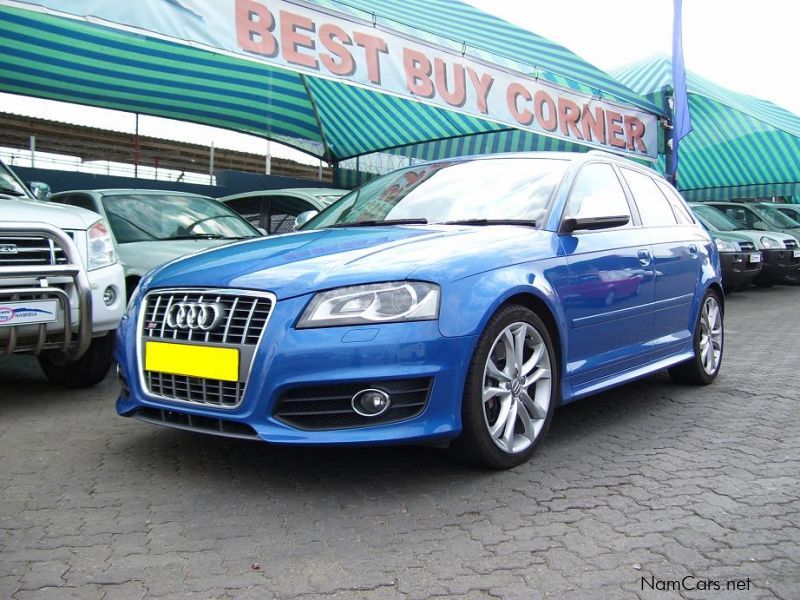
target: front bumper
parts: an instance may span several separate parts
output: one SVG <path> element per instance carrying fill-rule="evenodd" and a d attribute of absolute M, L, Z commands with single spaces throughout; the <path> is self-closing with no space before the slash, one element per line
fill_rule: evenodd
<path fill-rule="evenodd" d="M 449 338 L 442 336 L 436 321 L 385 324 L 375 326 L 337 327 L 297 330 L 293 324 L 308 302 L 308 296 L 277 301 L 255 354 L 241 403 L 234 408 L 226 409 L 155 398 L 147 394 L 140 376 L 140 361 L 136 347 L 136 324 L 134 318 L 122 318 L 115 353 L 124 380 L 123 391 L 117 402 L 117 413 L 171 426 L 227 436 L 251 438 L 279 444 L 344 445 L 408 443 L 442 440 L 455 437 L 461 431 L 461 403 L 466 373 L 477 339 L 473 336 Z M 394 382 L 429 378 L 433 382 L 424 409 L 417 415 L 398 422 L 336 429 L 303 429 L 286 424 L 274 416 L 278 400 L 293 389 L 364 382 L 365 387 L 380 386 L 381 382 Z"/>
<path fill-rule="evenodd" d="M 758 262 L 752 262 L 750 258 L 751 254 L 760 254 L 756 251 L 754 252 L 720 252 L 720 259 L 722 274 L 722 281 L 726 290 L 736 289 L 741 286 L 752 282 L 762 269 L 763 255 Z"/>
<path fill-rule="evenodd" d="M 800 256 L 796 257 L 794 255 L 796 251 L 788 249 L 761 250 L 763 262 L 760 274 L 756 277 L 756 281 L 762 281 L 766 283 L 796 283 L 800 274 Z"/>

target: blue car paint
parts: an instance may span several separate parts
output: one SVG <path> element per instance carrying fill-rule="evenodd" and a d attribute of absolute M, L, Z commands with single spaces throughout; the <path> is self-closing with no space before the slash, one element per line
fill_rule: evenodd
<path fill-rule="evenodd" d="M 460 406 L 467 369 L 479 337 L 492 315 L 510 298 L 531 299 L 550 311 L 560 349 L 561 399 L 562 404 L 651 373 L 694 356 L 692 334 L 702 297 L 710 286 L 720 287 L 719 257 L 709 235 L 698 226 L 618 229 L 564 235 L 557 232 L 572 179 L 581 162 L 577 160 L 558 189 L 542 229 L 518 226 L 385 226 L 315 230 L 243 242 L 207 251 L 168 264 L 142 280 L 140 296 L 119 328 L 116 358 L 127 377 L 131 391 L 130 399 L 119 398 L 116 410 L 125 416 L 144 406 L 248 423 L 266 441 L 291 444 L 366 444 L 431 441 L 452 438 L 461 431 Z M 159 400 L 145 394 L 138 377 L 135 327 L 141 299 L 147 291 L 175 287 L 199 287 L 268 290 L 278 298 L 254 360 L 242 403 L 237 409 L 223 410 Z M 386 380 L 419 376 L 433 376 L 434 384 L 425 412 L 403 422 L 351 429 L 306 431 L 293 428 L 271 417 L 274 404 L 282 391 L 296 385 Z M 441 287 L 440 320 L 299 330 L 294 326 L 315 292 L 344 286 L 406 279 L 438 283 Z M 601 295 L 611 281 L 625 282 L 624 293 Z M 650 264 L 642 264 L 642 251 L 650 253 Z M 686 253 L 686 245 L 696 245 L 696 253 Z"/>

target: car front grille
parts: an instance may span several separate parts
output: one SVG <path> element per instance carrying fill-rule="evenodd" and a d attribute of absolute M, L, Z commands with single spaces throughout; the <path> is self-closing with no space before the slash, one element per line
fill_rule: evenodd
<path fill-rule="evenodd" d="M 740 250 L 744 252 L 754 252 L 756 249 L 755 245 L 751 242 L 744 241 L 740 241 L 739 244 Z"/>
<path fill-rule="evenodd" d="M 250 425 L 224 419 L 220 419 L 146 407 L 140 407 L 131 416 L 147 422 L 185 430 L 241 439 L 260 439 L 255 431 Z"/>
<path fill-rule="evenodd" d="M 64 250 L 51 239 L 43 237 L 23 236 L 1 236 L 0 241 L 0 267 L 9 266 L 40 266 L 63 265 L 68 264 L 68 259 Z"/>
<path fill-rule="evenodd" d="M 798 242 L 794 239 L 785 239 L 784 242 L 786 248 L 789 249 L 797 249 L 798 247 Z"/>
<path fill-rule="evenodd" d="M 240 368 L 238 381 L 229 381 L 156 371 L 147 370 L 142 366 L 142 383 L 149 394 L 172 401 L 225 409 L 237 408 L 242 400 L 247 379 L 257 345 L 266 326 L 274 304 L 274 298 L 271 294 L 218 289 L 188 290 L 156 290 L 147 294 L 140 309 L 140 364 L 145 365 L 146 342 L 152 341 L 239 349 L 239 361 L 246 368 Z M 214 303 L 221 307 L 221 318 L 210 330 L 191 329 L 172 326 L 168 320 L 169 310 L 177 303 Z"/>
<path fill-rule="evenodd" d="M 272 300 L 268 297 L 236 295 L 232 295 L 220 290 L 205 290 L 203 291 L 171 292 L 154 292 L 149 294 L 144 317 L 144 328 L 149 338 L 240 345 L 256 345 L 272 309 Z M 167 314 L 173 304 L 178 302 L 191 303 L 214 302 L 224 306 L 225 316 L 213 330 L 205 331 L 171 328 L 167 322 Z"/>
<path fill-rule="evenodd" d="M 288 425 L 305 430 L 321 430 L 353 428 L 401 421 L 418 415 L 425 409 L 432 385 L 432 378 L 416 378 L 412 379 L 377 382 L 367 382 L 299 387 L 288 390 L 280 398 L 274 410 L 275 418 Z M 385 391 L 391 399 L 390 408 L 382 415 L 375 417 L 364 417 L 353 410 L 351 403 L 353 396 L 363 389 L 377 389 Z"/>

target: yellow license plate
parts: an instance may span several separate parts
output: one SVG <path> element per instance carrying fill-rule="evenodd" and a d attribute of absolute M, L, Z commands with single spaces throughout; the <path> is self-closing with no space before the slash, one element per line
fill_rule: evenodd
<path fill-rule="evenodd" d="M 225 348 L 179 344 L 147 341 L 145 345 L 145 370 L 187 376 L 228 381 L 238 381 L 239 375 L 239 350 L 234 348 Z"/>

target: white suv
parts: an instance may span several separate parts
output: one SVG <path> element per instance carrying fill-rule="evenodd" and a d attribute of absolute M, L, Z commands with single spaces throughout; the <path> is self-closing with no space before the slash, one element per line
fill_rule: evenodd
<path fill-rule="evenodd" d="M 37 355 L 44 373 L 51 382 L 72 387 L 82 387 L 95 384 L 105 377 L 111 365 L 114 334 L 125 308 L 124 275 L 106 222 L 90 211 L 74 207 L 53 205 L 36 200 L 11 170 L 0 161 L 0 355 L 23 352 Z"/>

